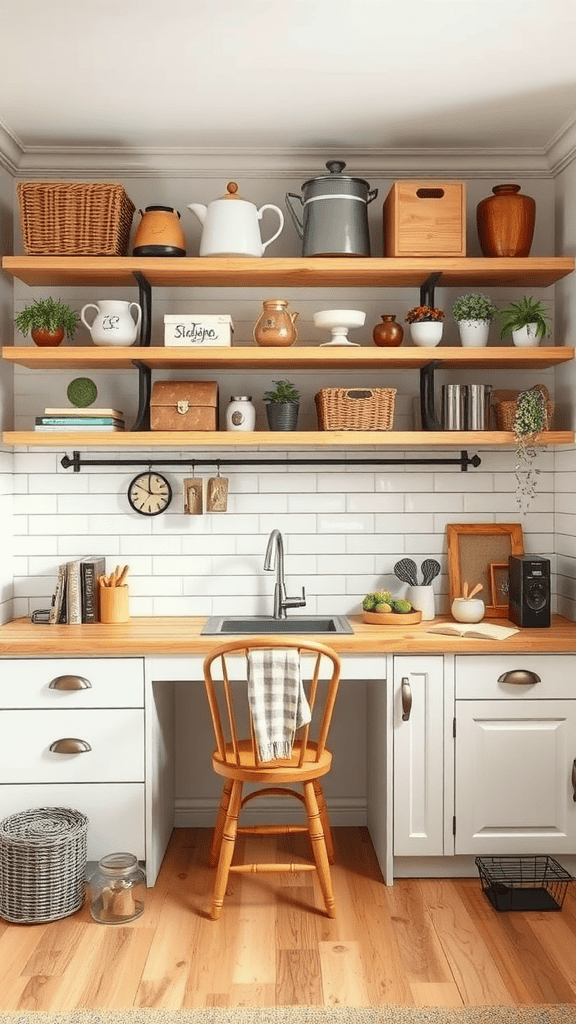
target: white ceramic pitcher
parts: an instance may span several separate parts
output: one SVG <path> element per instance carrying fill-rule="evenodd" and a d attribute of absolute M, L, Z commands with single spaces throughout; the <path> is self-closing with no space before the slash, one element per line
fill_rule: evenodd
<path fill-rule="evenodd" d="M 188 208 L 196 215 L 203 227 L 199 252 L 200 256 L 262 257 L 267 247 L 280 235 L 284 225 L 283 212 L 274 204 L 266 204 L 259 209 L 252 203 L 241 199 L 237 191 L 239 186 L 234 182 L 228 182 L 226 196 L 211 202 L 208 206 L 197 203 L 188 204 Z M 259 223 L 265 210 L 274 210 L 279 217 L 279 228 L 267 241 L 262 242 Z"/>
<path fill-rule="evenodd" d="M 142 311 L 140 305 L 136 302 L 129 302 L 121 300 L 100 300 L 96 303 L 88 303 L 81 310 L 81 320 L 91 333 L 93 343 L 98 346 L 130 346 L 134 344 L 137 338 L 141 321 Z M 91 324 L 87 321 L 85 313 L 91 309 L 96 310 L 96 315 Z M 131 312 L 134 307 L 136 311 L 136 321 Z"/>

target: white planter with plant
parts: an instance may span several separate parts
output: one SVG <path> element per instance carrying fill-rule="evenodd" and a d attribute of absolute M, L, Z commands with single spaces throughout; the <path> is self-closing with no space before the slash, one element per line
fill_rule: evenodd
<path fill-rule="evenodd" d="M 412 340 L 417 347 L 434 347 L 439 344 L 443 333 L 443 326 L 444 312 L 438 308 L 426 306 L 418 306 L 407 312 L 405 320 L 409 323 Z"/>
<path fill-rule="evenodd" d="M 490 325 L 497 315 L 498 311 L 488 296 L 478 293 L 472 293 L 458 297 L 452 308 L 452 314 L 454 319 L 458 324 L 461 343 L 463 347 L 483 347 L 487 345 Z"/>
<path fill-rule="evenodd" d="M 537 347 L 543 338 L 550 335 L 550 320 L 547 309 L 540 301 L 524 296 L 519 303 L 513 303 L 498 312 L 501 329 L 501 339 L 511 335 L 514 345 L 520 347 Z"/>

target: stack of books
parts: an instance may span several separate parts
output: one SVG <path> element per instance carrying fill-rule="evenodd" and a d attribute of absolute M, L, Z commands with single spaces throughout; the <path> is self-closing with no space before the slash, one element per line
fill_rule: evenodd
<path fill-rule="evenodd" d="M 46 408 L 43 416 L 35 417 L 35 431 L 101 432 L 120 431 L 125 429 L 124 414 L 120 411 L 112 409 L 96 408 L 62 408 Z"/>
<path fill-rule="evenodd" d="M 74 560 L 60 565 L 56 587 L 52 600 L 50 619 L 51 624 L 64 623 L 73 624 L 99 622 L 98 603 L 98 578 L 105 573 L 105 558 L 101 556 L 90 556 L 84 559 Z"/>

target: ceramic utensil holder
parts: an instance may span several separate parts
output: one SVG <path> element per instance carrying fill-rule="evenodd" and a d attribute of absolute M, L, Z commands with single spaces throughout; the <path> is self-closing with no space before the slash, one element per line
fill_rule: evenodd
<path fill-rule="evenodd" d="M 409 586 L 406 593 L 406 597 L 415 609 L 421 612 L 422 616 L 422 620 L 432 620 L 435 616 L 435 607 L 434 592 L 431 585 L 419 585 L 417 586 Z"/>
<path fill-rule="evenodd" d="M 100 586 L 100 621 L 104 623 L 117 623 L 126 622 L 130 620 L 129 605 L 129 588 L 125 585 L 112 587 Z"/>

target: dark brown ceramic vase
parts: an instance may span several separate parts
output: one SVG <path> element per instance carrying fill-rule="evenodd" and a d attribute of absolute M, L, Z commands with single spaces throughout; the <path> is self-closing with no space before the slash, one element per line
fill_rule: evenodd
<path fill-rule="evenodd" d="M 61 344 L 64 339 L 65 331 L 62 326 L 53 331 L 37 328 L 31 328 L 31 336 L 35 344 L 40 347 L 55 347 Z"/>
<path fill-rule="evenodd" d="M 378 346 L 399 346 L 402 342 L 404 334 L 404 330 L 400 324 L 396 323 L 395 315 L 386 314 L 382 314 L 381 318 L 383 322 L 375 326 L 373 330 L 373 337 L 374 343 Z"/>
<path fill-rule="evenodd" d="M 479 241 L 483 255 L 489 257 L 527 257 L 530 252 L 534 231 L 536 204 L 533 198 L 520 194 L 520 186 L 516 184 L 503 184 L 492 187 L 493 195 L 481 201 L 477 208 L 477 226 Z"/>

